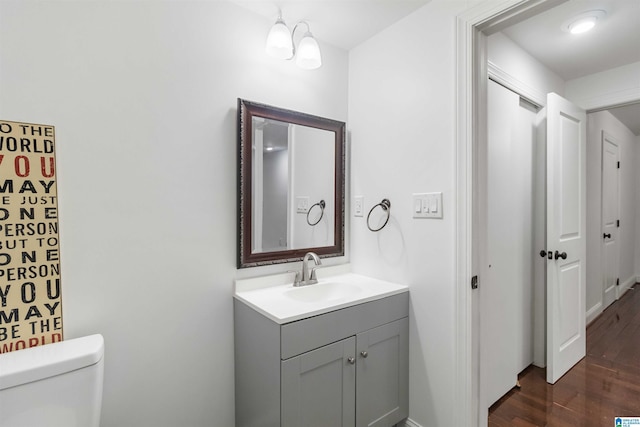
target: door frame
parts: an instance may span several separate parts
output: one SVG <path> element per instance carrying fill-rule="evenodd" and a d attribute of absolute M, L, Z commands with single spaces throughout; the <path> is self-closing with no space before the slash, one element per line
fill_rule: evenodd
<path fill-rule="evenodd" d="M 472 292 L 472 277 L 478 275 L 478 235 L 480 231 L 477 213 L 484 202 L 478 198 L 477 186 L 478 178 L 478 156 L 476 145 L 481 138 L 485 138 L 487 118 L 485 110 L 488 74 L 486 37 L 519 21 L 561 4 L 567 0 L 505 0 L 501 2 L 484 2 L 458 15 L 456 21 L 456 169 L 455 270 L 455 375 L 454 384 L 455 394 L 459 399 L 453 418 L 454 425 L 483 425 L 479 403 L 478 294 Z M 589 112 L 630 102 L 628 93 L 610 93 L 596 99 L 589 105 L 582 106 Z"/>

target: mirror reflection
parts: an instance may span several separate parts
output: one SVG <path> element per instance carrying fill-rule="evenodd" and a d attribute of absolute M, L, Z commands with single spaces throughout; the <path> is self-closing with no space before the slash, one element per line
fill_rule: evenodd
<path fill-rule="evenodd" d="M 252 214 L 253 220 L 252 253 L 334 245 L 334 187 L 333 178 L 335 174 L 335 138 L 333 132 L 277 120 L 253 117 L 252 122 L 253 157 Z M 331 201 L 328 205 L 325 200 Z"/>
<path fill-rule="evenodd" d="M 325 256 L 343 255 L 344 187 L 344 123 L 305 114 L 254 103 L 239 99 L 239 143 L 240 183 L 239 206 L 240 218 L 238 267 L 243 267 L 299 260 L 309 249 Z"/>

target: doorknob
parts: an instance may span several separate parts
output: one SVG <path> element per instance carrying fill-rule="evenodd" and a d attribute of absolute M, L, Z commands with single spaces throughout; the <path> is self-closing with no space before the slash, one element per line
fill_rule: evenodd
<path fill-rule="evenodd" d="M 567 258 L 567 256 L 566 252 L 558 253 L 560 252 L 556 250 L 555 253 L 555 258 L 556 260 L 560 258 L 565 259 Z"/>
<path fill-rule="evenodd" d="M 611 234 L 609 233 L 604 233 L 603 236 L 603 238 L 611 238 Z"/>

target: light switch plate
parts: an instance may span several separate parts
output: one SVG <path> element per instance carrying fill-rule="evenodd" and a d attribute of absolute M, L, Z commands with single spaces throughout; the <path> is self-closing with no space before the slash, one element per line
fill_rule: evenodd
<path fill-rule="evenodd" d="M 416 193 L 412 194 L 412 214 L 413 218 L 443 218 L 442 192 L 436 192 L 434 193 Z"/>
<path fill-rule="evenodd" d="M 296 212 L 299 213 L 304 214 L 308 212 L 309 208 L 309 197 L 307 196 L 299 196 L 295 198 L 296 202 Z"/>
<path fill-rule="evenodd" d="M 363 217 L 364 203 L 364 197 L 362 196 L 355 196 L 354 199 L 353 210 L 354 214 L 353 212 L 354 217 Z"/>

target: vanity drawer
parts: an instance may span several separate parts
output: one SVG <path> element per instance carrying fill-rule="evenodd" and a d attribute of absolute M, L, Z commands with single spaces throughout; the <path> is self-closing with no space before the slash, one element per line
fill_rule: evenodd
<path fill-rule="evenodd" d="M 281 330 L 281 359 L 284 360 L 325 345 L 408 316 L 409 312 L 409 292 L 405 292 L 395 295 L 342 309 L 282 325 Z"/>

